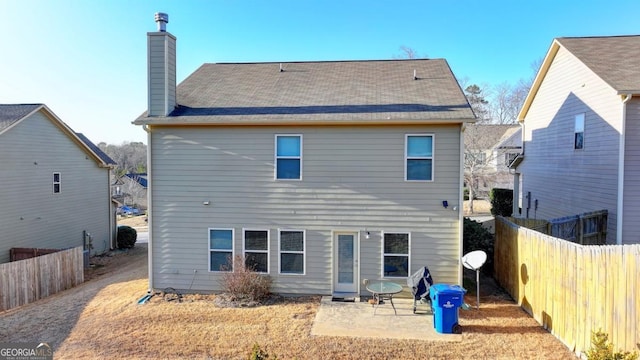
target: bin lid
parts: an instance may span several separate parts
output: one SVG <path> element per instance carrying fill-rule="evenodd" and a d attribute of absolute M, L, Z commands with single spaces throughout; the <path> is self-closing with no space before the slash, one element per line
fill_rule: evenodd
<path fill-rule="evenodd" d="M 466 293 L 466 289 L 465 289 L 458 285 L 444 284 L 435 284 L 429 289 L 436 293 L 440 295 L 460 295 Z"/>

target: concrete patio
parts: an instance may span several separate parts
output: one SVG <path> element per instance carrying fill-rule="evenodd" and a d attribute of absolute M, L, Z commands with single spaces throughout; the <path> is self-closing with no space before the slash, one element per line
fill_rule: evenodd
<path fill-rule="evenodd" d="M 366 302 L 360 302 L 358 298 L 353 302 L 333 302 L 331 296 L 326 296 L 321 299 L 321 304 L 313 324 L 311 335 L 318 336 L 341 336 L 371 338 L 404 339 L 410 339 L 434 341 L 449 341 L 458 342 L 462 340 L 462 336 L 457 334 L 441 334 L 436 332 L 433 326 L 433 316 L 428 305 L 418 304 L 417 313 L 413 314 L 413 300 L 405 298 L 393 298 L 397 314 L 396 316 L 388 300 L 379 306 L 374 315 L 374 307 Z"/>

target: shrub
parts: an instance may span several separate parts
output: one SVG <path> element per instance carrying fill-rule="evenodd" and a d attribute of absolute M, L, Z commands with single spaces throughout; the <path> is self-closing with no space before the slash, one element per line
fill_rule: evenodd
<path fill-rule="evenodd" d="M 277 360 L 277 355 L 272 358 L 270 356 L 266 351 L 262 350 L 258 344 L 256 344 L 258 343 L 254 344 L 251 352 L 249 356 L 249 360 L 268 360 L 270 359 Z"/>
<path fill-rule="evenodd" d="M 492 207 L 491 210 L 491 214 L 495 216 L 498 215 L 507 217 L 512 215 L 513 205 L 513 190 L 509 189 L 493 188 L 490 193 L 490 198 Z"/>
<path fill-rule="evenodd" d="M 463 253 L 467 253 L 476 250 L 483 250 L 487 255 L 487 260 L 482 269 L 483 273 L 491 274 L 493 270 L 494 240 L 494 236 L 478 222 L 465 217 L 463 227 Z"/>
<path fill-rule="evenodd" d="M 608 340 L 608 334 L 601 331 L 593 332 L 592 331 L 591 338 L 592 347 L 586 353 L 588 360 L 638 360 L 638 353 L 634 351 L 633 353 L 629 352 L 621 352 L 619 351 L 614 353 L 612 344 Z"/>
<path fill-rule="evenodd" d="M 254 271 L 254 268 L 247 266 L 242 256 L 238 255 L 233 259 L 233 271 L 223 272 L 221 284 L 224 292 L 229 296 L 231 301 L 254 301 L 258 302 L 269 297 L 270 293 L 271 279 L 268 275 L 262 275 Z"/>
<path fill-rule="evenodd" d="M 117 235 L 117 244 L 119 249 L 126 249 L 133 248 L 137 239 L 137 231 L 133 228 L 129 226 L 123 226 L 118 226 Z"/>

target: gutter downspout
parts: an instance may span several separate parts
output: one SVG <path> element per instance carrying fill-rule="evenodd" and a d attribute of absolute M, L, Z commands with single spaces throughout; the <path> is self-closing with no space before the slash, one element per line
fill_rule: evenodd
<path fill-rule="evenodd" d="M 464 193 L 463 195 L 464 177 L 464 132 L 466 128 L 466 124 L 462 122 L 460 130 L 460 153 L 459 158 L 460 170 L 459 179 L 458 212 L 458 230 L 459 238 L 458 271 L 459 271 L 458 278 L 458 282 L 462 287 L 463 283 L 463 271 L 462 267 L 463 247 L 463 235 L 464 213 Z"/>
<path fill-rule="evenodd" d="M 623 228 L 624 190 L 624 178 L 625 172 L 624 168 L 625 164 L 625 145 L 626 127 L 627 103 L 632 98 L 633 94 L 626 94 L 622 102 L 622 120 L 619 144 L 618 174 L 618 187 L 616 217 L 616 244 L 622 245 Z"/>
<path fill-rule="evenodd" d="M 148 294 L 153 294 L 153 222 L 153 218 L 152 214 L 153 210 L 152 201 L 152 187 L 151 164 L 151 132 L 147 124 L 143 124 L 142 127 L 145 132 L 147 132 L 147 207 L 148 245 Z"/>

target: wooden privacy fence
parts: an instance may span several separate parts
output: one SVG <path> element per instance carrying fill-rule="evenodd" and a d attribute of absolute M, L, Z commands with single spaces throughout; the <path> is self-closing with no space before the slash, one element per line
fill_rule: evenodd
<path fill-rule="evenodd" d="M 494 262 L 495 277 L 525 311 L 532 315 L 536 320 L 575 352 L 586 352 L 591 346 L 590 340 L 591 332 L 601 330 L 608 334 L 614 348 L 629 351 L 637 350 L 636 344 L 640 342 L 640 245 L 579 245 L 519 226 L 501 217 L 497 217 Z"/>
<path fill-rule="evenodd" d="M 608 211 L 606 210 L 597 211 L 547 220 L 509 218 L 511 222 L 537 231 L 558 238 L 584 245 L 601 245 L 606 243 Z"/>
<path fill-rule="evenodd" d="M 80 284 L 84 281 L 83 256 L 83 247 L 74 248 L 32 258 L 13 262 L 0 264 L 0 312 L 32 302 Z"/>

